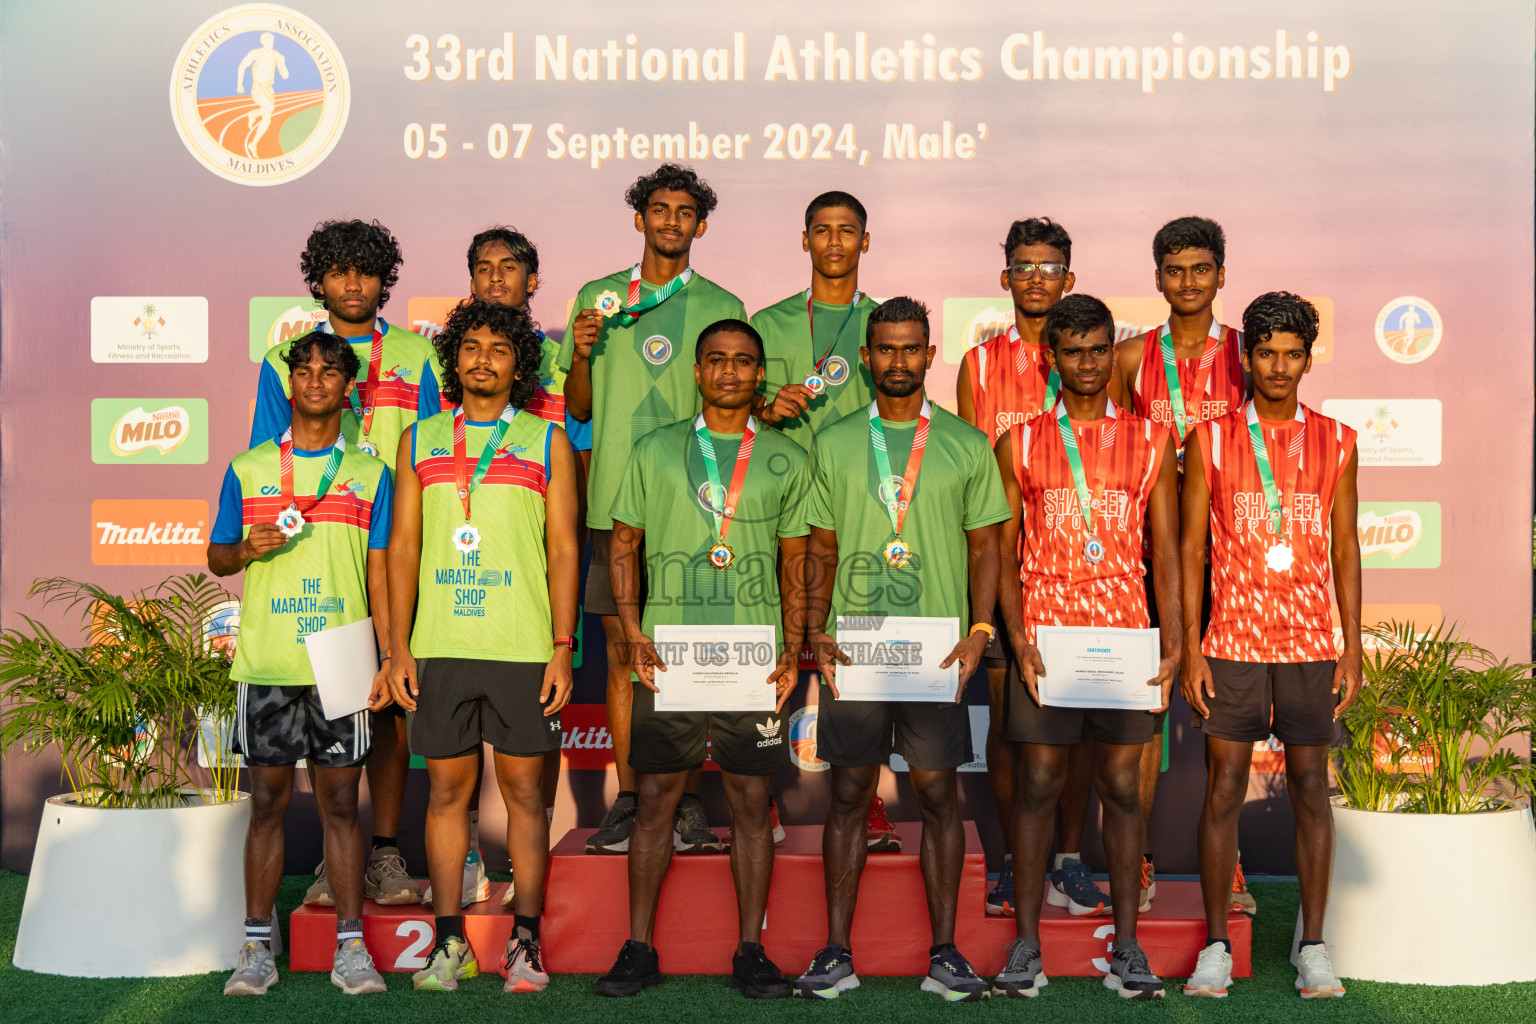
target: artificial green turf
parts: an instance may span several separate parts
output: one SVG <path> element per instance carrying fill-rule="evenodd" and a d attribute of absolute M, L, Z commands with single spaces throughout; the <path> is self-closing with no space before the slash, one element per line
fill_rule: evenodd
<path fill-rule="evenodd" d="M 1254 978 L 1235 981 L 1230 998 L 1221 1001 L 1187 999 L 1170 982 L 1168 998 L 1154 1003 L 1121 1001 L 1095 978 L 1055 978 L 1038 998 L 949 1006 L 917 990 L 917 979 L 865 977 L 861 988 L 829 1003 L 790 1000 L 752 1003 L 728 989 L 723 977 L 677 976 L 633 999 L 613 1000 L 593 995 L 591 975 L 557 975 L 548 991 L 534 996 L 503 996 L 498 975 L 474 979 L 455 994 L 413 993 L 408 974 L 385 974 L 390 989 L 385 995 L 350 998 L 333 989 L 324 973 L 287 974 L 285 957 L 280 960 L 281 981 L 265 998 L 225 999 L 221 993 L 224 974 L 153 980 L 87 980 L 40 975 L 16 969 L 11 962 L 26 877 L 0 872 L 0 1024 L 65 1024 L 76 1021 L 163 1022 L 257 1021 L 302 1024 L 453 1022 L 514 1019 L 520 1024 L 595 1022 L 626 1024 L 704 1022 L 729 1014 L 733 1024 L 756 1022 L 881 1022 L 950 1019 L 1076 1024 L 1081 1021 L 1234 1021 L 1432 1022 L 1491 1024 L 1527 1024 L 1536 1020 L 1536 983 L 1474 988 L 1441 988 L 1350 982 L 1346 999 L 1303 1002 L 1293 992 L 1294 971 L 1286 960 L 1297 908 L 1297 887 L 1288 883 L 1254 883 L 1252 888 L 1262 910 L 1255 921 Z M 278 905 L 284 917 L 297 904 L 310 878 L 293 876 L 285 881 Z M 803 969 L 801 964 L 780 964 L 786 970 Z"/>

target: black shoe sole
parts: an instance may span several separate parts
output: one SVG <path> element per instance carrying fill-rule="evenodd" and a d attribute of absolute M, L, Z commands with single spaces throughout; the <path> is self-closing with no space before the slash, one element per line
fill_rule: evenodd
<path fill-rule="evenodd" d="M 598 995 L 612 997 L 631 997 L 639 995 L 644 989 L 660 984 L 664 979 L 664 975 L 657 973 L 629 983 L 621 983 L 615 982 L 605 985 L 605 979 L 601 979 L 594 985 L 594 990 Z"/>

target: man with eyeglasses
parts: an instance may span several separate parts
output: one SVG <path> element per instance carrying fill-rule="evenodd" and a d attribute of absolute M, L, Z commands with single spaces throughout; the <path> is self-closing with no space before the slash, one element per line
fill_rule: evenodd
<path fill-rule="evenodd" d="M 1225 235 L 1219 224 L 1204 217 L 1181 217 L 1165 224 L 1153 239 L 1156 286 L 1171 307 L 1166 323 L 1121 343 L 1116 351 L 1116 375 L 1110 386 L 1112 401 L 1173 431 L 1182 486 L 1185 441 L 1194 426 L 1227 414 L 1241 404 L 1250 390 L 1242 366 L 1242 333 L 1217 321 L 1212 307 L 1224 282 Z M 1145 746 L 1141 763 L 1141 800 L 1146 829 L 1142 871 L 1141 910 L 1147 911 L 1156 894 L 1155 873 L 1150 842 L 1150 822 L 1167 733 L 1166 715 L 1161 715 L 1154 738 Z M 1233 884 L 1232 909 L 1252 915 L 1257 910 L 1238 865 Z M 1207 566 L 1201 609 L 1202 630 L 1210 615 L 1210 574 Z M 1147 597 L 1153 627 L 1159 623 L 1155 597 L 1149 586 Z M 1150 567 L 1150 547 L 1143 548 Z"/>
<path fill-rule="evenodd" d="M 1013 222 L 1003 244 L 1005 267 L 1000 276 L 1001 287 L 1012 295 L 1015 322 L 1009 329 L 967 351 L 956 382 L 960 416 L 985 432 L 994 445 L 1010 428 L 1054 407 L 1060 388 L 1059 377 L 1052 368 L 1044 328 L 1047 313 L 1074 287 L 1075 279 L 1070 269 L 1072 239 L 1063 227 L 1048 218 L 1029 218 Z M 1059 813 L 1058 852 L 1053 862 L 1051 902 L 1083 914 L 1107 914 L 1108 903 L 1083 866 L 1080 852 L 1091 777 L 1088 740 L 1072 746 Z M 986 757 L 999 824 L 1005 837 L 1012 836 L 1016 749 L 1007 741 L 1006 672 L 1011 654 L 1005 639 L 994 635 L 986 649 L 990 712 Z M 1012 853 L 1005 855 L 997 883 L 987 897 L 987 914 L 1011 916 L 1014 912 Z"/>

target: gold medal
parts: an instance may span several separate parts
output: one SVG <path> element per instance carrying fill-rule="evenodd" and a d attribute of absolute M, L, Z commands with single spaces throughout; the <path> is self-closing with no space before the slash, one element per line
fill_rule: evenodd
<path fill-rule="evenodd" d="M 883 557 L 893 568 L 902 568 L 908 565 L 912 557 L 913 553 L 909 546 L 898 537 L 884 546 Z"/>
<path fill-rule="evenodd" d="M 724 570 L 734 562 L 734 553 L 732 548 L 723 541 L 712 546 L 709 553 L 710 563 L 718 570 Z"/>

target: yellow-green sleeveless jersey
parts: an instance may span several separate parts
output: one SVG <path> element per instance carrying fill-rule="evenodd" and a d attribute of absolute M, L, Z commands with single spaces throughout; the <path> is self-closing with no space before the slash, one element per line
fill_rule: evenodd
<path fill-rule="evenodd" d="M 481 535 L 475 551 L 460 551 L 452 535 L 466 520 L 457 489 L 453 448 L 454 412 L 444 412 L 412 425 L 411 461 L 422 487 L 422 528 L 417 607 L 410 652 L 416 658 L 447 657 L 547 664 L 553 654 L 545 534 L 545 507 L 554 424 L 524 410 L 515 414 L 481 484 L 471 492 L 471 523 Z M 466 421 L 466 475 L 471 476 L 497 422 Z"/>

